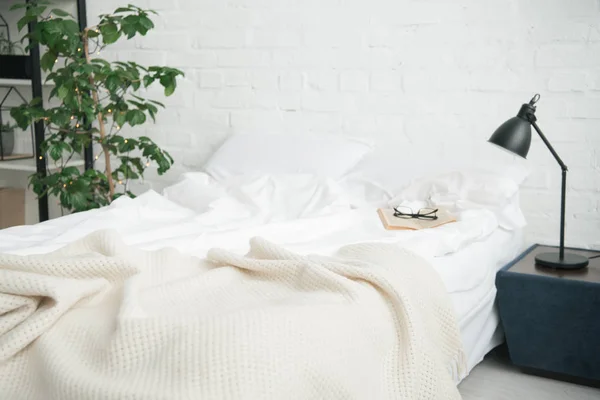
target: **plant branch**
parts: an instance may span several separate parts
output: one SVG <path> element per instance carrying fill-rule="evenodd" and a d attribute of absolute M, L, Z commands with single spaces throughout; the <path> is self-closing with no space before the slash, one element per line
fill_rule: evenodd
<path fill-rule="evenodd" d="M 67 165 L 68 163 L 72 158 L 75 153 L 75 151 L 74 152 L 73 150 L 67 159 L 62 165 L 61 168 L 64 169 Z"/>
<path fill-rule="evenodd" d="M 110 155 L 104 142 L 106 136 L 105 129 L 104 119 L 101 111 L 99 111 L 97 115 L 99 126 L 99 132 L 101 140 L 102 140 L 101 145 L 103 149 L 105 158 L 105 165 L 109 188 L 109 202 L 113 199 L 115 190 L 112 175 Z M 88 36 L 89 28 L 84 30 L 83 35 L 84 52 L 87 64 L 92 64 L 89 52 L 89 41 Z M 97 108 L 99 103 L 97 90 L 92 90 L 93 101 Z M 89 80 L 92 87 L 95 86 L 94 78 L 93 74 L 90 74 Z"/>
<path fill-rule="evenodd" d="M 90 133 L 89 131 L 75 130 L 70 130 L 62 128 L 56 128 L 49 126 L 51 125 L 46 125 L 47 129 L 59 132 L 66 133 L 84 134 L 88 134 Z"/>

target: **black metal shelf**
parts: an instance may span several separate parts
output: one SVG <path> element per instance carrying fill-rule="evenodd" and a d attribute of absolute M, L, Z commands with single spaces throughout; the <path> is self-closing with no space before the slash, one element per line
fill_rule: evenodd
<path fill-rule="evenodd" d="M 40 50 L 38 45 L 33 45 L 30 50 L 30 54 L 32 70 L 31 85 L 33 98 L 38 98 L 43 99 L 43 85 L 40 63 Z M 45 138 L 45 131 L 43 121 L 39 121 L 34 124 L 34 142 L 36 166 L 36 172 L 44 177 L 47 173 L 47 168 L 43 153 L 41 151 L 41 145 Z M 76 0 L 77 6 L 77 14 L 78 22 L 81 32 L 87 27 L 87 9 L 85 0 Z M 43 222 L 49 220 L 49 210 L 48 197 L 45 195 L 38 198 L 38 204 L 39 222 Z M 91 144 L 85 149 L 84 156 L 84 165 L 85 169 L 89 169 L 93 168 L 93 149 Z M 28 23 L 28 28 L 30 32 L 36 28 L 36 21 Z M 32 0 L 26 0 L 28 3 Z"/>

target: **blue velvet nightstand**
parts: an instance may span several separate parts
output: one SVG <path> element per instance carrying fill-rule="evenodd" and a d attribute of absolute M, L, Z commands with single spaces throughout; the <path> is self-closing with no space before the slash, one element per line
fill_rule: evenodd
<path fill-rule="evenodd" d="M 496 279 L 498 305 L 501 319 L 505 332 L 510 358 L 513 363 L 532 372 L 558 374 L 553 376 L 566 379 L 579 378 L 594 384 L 600 383 L 600 258 L 590 259 L 590 264 L 587 269 L 576 271 L 553 270 L 535 265 L 535 254 L 556 250 L 547 246 L 535 245 L 527 250 L 519 257 L 500 271 Z M 574 249 L 568 250 L 589 257 L 599 256 L 600 252 Z"/>

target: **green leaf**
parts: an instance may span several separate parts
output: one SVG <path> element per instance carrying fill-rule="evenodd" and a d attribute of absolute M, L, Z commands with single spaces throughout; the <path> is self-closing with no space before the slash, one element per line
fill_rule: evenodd
<path fill-rule="evenodd" d="M 122 126 L 126 123 L 127 119 L 127 114 L 124 112 L 113 112 L 113 118 L 115 122 L 118 126 Z"/>
<path fill-rule="evenodd" d="M 134 94 L 132 94 L 132 98 L 133 97 L 142 102 L 146 100 L 145 99 L 141 97 Z"/>
<path fill-rule="evenodd" d="M 138 31 L 138 21 L 139 17 L 135 15 L 130 15 L 126 17 L 121 21 L 121 29 L 124 34 L 127 35 L 128 39 L 130 39 L 134 37 Z"/>
<path fill-rule="evenodd" d="M 59 9 L 52 9 L 51 12 L 52 13 L 60 17 L 68 17 L 72 15 L 63 10 Z"/>
<path fill-rule="evenodd" d="M 66 142 L 62 141 L 64 142 L 60 142 L 59 145 L 61 147 L 62 151 L 67 153 L 71 153 L 73 150 L 70 144 Z"/>
<path fill-rule="evenodd" d="M 154 24 L 148 17 L 144 16 L 140 16 L 140 17 L 138 21 L 139 24 L 148 30 L 154 28 Z"/>
<path fill-rule="evenodd" d="M 120 33 L 116 24 L 112 22 L 111 22 L 101 26 L 100 29 L 104 43 L 107 44 L 111 44 L 115 42 L 119 39 L 120 35 Z"/>
<path fill-rule="evenodd" d="M 70 202 L 75 211 L 86 211 L 87 199 L 86 193 L 82 192 L 74 191 L 75 192 L 70 192 Z"/>
<path fill-rule="evenodd" d="M 103 59 L 99 58 L 91 59 L 92 63 L 100 64 L 105 67 L 110 68 L 110 63 L 107 61 Z"/>
<path fill-rule="evenodd" d="M 63 100 L 69 95 L 70 91 L 66 86 L 60 86 L 57 91 L 57 94 L 60 99 Z"/>
<path fill-rule="evenodd" d="M 40 60 L 40 64 L 41 68 L 45 71 L 47 71 L 51 70 L 56 62 L 57 58 L 55 54 L 51 51 L 47 51 L 41 58 Z"/>
<path fill-rule="evenodd" d="M 172 83 L 172 84 L 165 87 L 164 92 L 165 96 L 170 96 L 174 93 L 176 86 L 175 82 Z"/>
<path fill-rule="evenodd" d="M 107 89 L 111 92 L 115 92 L 119 87 L 121 82 L 119 77 L 116 75 L 111 75 L 106 79 L 105 84 Z"/>
<path fill-rule="evenodd" d="M 129 103 L 134 105 L 139 109 L 141 110 L 145 110 L 147 108 L 145 104 L 137 101 L 131 100 L 129 100 Z"/>
<path fill-rule="evenodd" d="M 147 87 L 153 83 L 155 79 L 155 78 L 152 77 L 148 75 L 145 75 L 143 79 L 144 86 Z"/>
<path fill-rule="evenodd" d="M 26 3 L 18 3 L 16 4 L 11 6 L 9 9 L 11 11 L 17 10 L 23 8 L 25 8 L 29 5 Z"/>
<path fill-rule="evenodd" d="M 127 120 L 131 126 L 139 125 L 144 123 L 146 121 L 146 117 L 144 113 L 142 111 L 138 110 L 130 110 L 127 114 Z"/>
<path fill-rule="evenodd" d="M 151 100 L 147 100 L 150 102 L 159 106 L 163 108 L 165 108 L 165 105 L 163 103 L 153 100 L 149 99 Z"/>
<path fill-rule="evenodd" d="M 21 31 L 28 23 L 36 20 L 38 18 L 35 16 L 25 16 L 20 19 L 19 20 L 17 23 L 18 30 Z"/>
<path fill-rule="evenodd" d="M 38 17 L 42 15 L 46 9 L 48 7 L 42 6 L 31 6 L 33 7 L 28 7 L 26 12 L 26 16 L 34 16 Z"/>
<path fill-rule="evenodd" d="M 67 33 L 74 35 L 79 35 L 80 31 L 79 26 L 74 20 L 63 20 L 62 23 L 63 30 Z"/>
<path fill-rule="evenodd" d="M 139 174 L 143 174 L 143 173 L 145 169 L 140 158 L 138 157 L 136 158 L 132 158 L 129 160 L 134 167 L 136 168 L 139 173 Z"/>
<path fill-rule="evenodd" d="M 47 20 L 39 23 L 38 25 L 44 33 L 51 34 L 60 34 L 63 28 L 62 25 L 62 20 Z"/>
<path fill-rule="evenodd" d="M 49 148 L 49 154 L 51 158 L 55 161 L 59 160 L 62 156 L 63 152 L 61 147 L 56 145 L 54 145 Z"/>
<path fill-rule="evenodd" d="M 76 167 L 71 166 L 63 169 L 62 172 L 63 175 L 70 175 L 68 176 L 75 175 L 77 176 L 81 174 L 80 173 L 79 169 Z"/>
<path fill-rule="evenodd" d="M 58 108 L 60 109 L 55 110 L 54 115 L 52 115 L 50 119 L 52 123 L 58 126 L 68 126 L 70 121 L 70 117 L 71 115 L 69 111 L 62 108 Z M 69 146 L 69 150 L 65 146 L 65 151 L 71 151 L 70 147 L 67 142 L 63 142 L 63 145 L 68 146 Z"/>
<path fill-rule="evenodd" d="M 174 162 L 174 159 L 172 157 L 167 151 L 163 151 L 163 153 L 167 159 L 168 159 L 171 164 L 175 163 Z"/>

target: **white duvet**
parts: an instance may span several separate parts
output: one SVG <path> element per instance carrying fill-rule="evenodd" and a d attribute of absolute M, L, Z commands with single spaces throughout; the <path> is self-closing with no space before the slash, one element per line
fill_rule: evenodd
<path fill-rule="evenodd" d="M 458 222 L 434 229 L 418 231 L 384 231 L 375 210 L 377 204 L 368 203 L 352 194 L 337 182 L 308 175 L 253 176 L 238 176 L 217 184 L 202 172 L 185 175 L 178 183 L 166 189 L 162 195 L 151 190 L 135 199 L 121 198 L 106 208 L 67 216 L 32 226 L 17 227 L 0 231 L 0 253 L 21 254 L 37 254 L 52 251 L 100 229 L 115 229 L 127 244 L 148 250 L 170 247 L 203 258 L 212 247 L 220 247 L 243 253 L 247 251 L 249 238 L 259 236 L 298 253 L 328 255 L 343 245 L 366 242 L 400 243 L 427 259 L 450 254 L 477 241 L 482 241 L 498 228 L 498 221 L 493 212 L 484 208 L 460 211 L 457 215 Z M 449 291 L 464 289 L 465 282 L 457 276 L 455 282 L 450 276 L 443 280 Z"/>
<path fill-rule="evenodd" d="M 454 210 L 458 222 L 429 230 L 417 231 L 385 231 L 377 215 L 376 207 L 387 203 L 390 196 L 373 185 L 363 185 L 357 190 L 331 180 L 304 175 L 237 176 L 217 184 L 203 173 L 186 174 L 177 184 L 166 189 L 162 194 L 150 191 L 135 199 L 121 198 L 106 208 L 68 216 L 32 226 L 17 227 L 0 231 L 0 252 L 20 255 L 41 254 L 56 250 L 99 230 L 108 229 L 116 231 L 126 244 L 145 250 L 153 250 L 170 247 L 187 254 L 203 258 L 215 247 L 227 249 L 240 255 L 249 251 L 249 238 L 259 237 L 299 254 L 315 254 L 329 256 L 343 246 L 359 243 L 397 243 L 429 260 L 441 277 L 447 293 L 468 292 L 488 278 L 490 268 L 469 268 L 468 277 L 440 261 L 450 255 L 477 242 L 483 243 L 499 230 L 500 222 L 504 216 L 485 206 L 463 207 Z M 465 314 L 454 304 L 455 312 Z"/>

